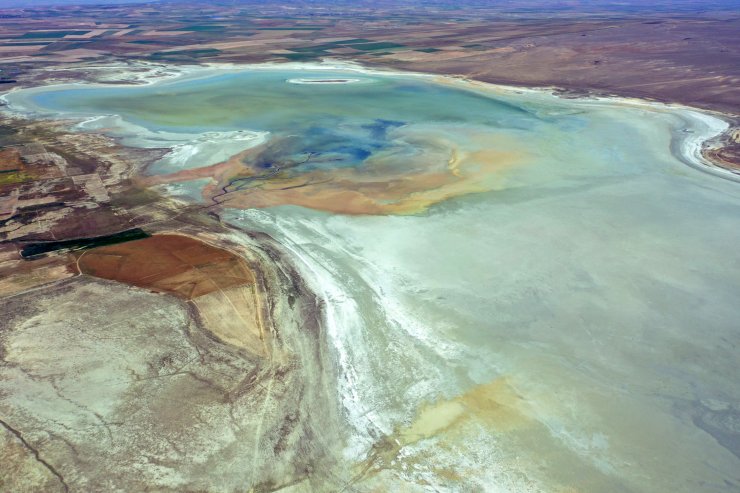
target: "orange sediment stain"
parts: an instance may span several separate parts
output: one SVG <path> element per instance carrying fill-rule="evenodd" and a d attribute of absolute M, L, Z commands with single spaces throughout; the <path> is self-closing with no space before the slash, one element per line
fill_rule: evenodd
<path fill-rule="evenodd" d="M 421 155 L 400 163 L 398 157 L 371 157 L 363 165 L 351 168 L 317 169 L 301 172 L 288 168 L 266 173 L 255 165 L 261 152 L 269 147 L 265 144 L 246 150 L 219 164 L 165 175 L 141 178 L 139 183 L 146 186 L 209 177 L 213 181 L 203 189 L 203 197 L 231 208 L 264 208 L 285 205 L 294 205 L 340 214 L 363 215 L 413 214 L 422 212 L 435 204 L 454 197 L 494 190 L 502 187 L 505 174 L 508 170 L 525 162 L 528 155 L 520 146 L 505 139 L 482 135 L 465 136 L 470 146 L 463 148 L 446 138 L 436 135 L 423 135 L 429 145 Z M 234 179 L 258 178 L 248 183 L 243 182 L 239 191 L 231 185 Z M 423 140 L 420 136 L 410 133 L 410 139 Z"/>
<path fill-rule="evenodd" d="M 225 196 L 223 202 L 226 206 L 236 208 L 261 208 L 282 205 L 296 205 L 336 213 L 360 215 L 367 214 L 412 214 L 422 212 L 435 204 L 454 197 L 494 190 L 502 183 L 503 172 L 523 161 L 522 155 L 508 151 L 486 150 L 452 156 L 444 167 L 430 165 L 428 169 L 413 169 L 406 174 L 395 170 L 382 169 L 380 173 L 371 173 L 367 170 L 349 169 L 310 172 L 294 177 L 277 177 L 242 191 L 231 193 Z"/>

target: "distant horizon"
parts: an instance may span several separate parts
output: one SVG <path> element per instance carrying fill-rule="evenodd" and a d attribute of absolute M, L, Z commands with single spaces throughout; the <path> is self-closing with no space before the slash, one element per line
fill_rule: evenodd
<path fill-rule="evenodd" d="M 471 0 L 462 2 L 439 0 L 382 0 L 378 2 L 370 2 L 366 0 L 302 0 L 298 2 L 290 1 L 228 0 L 80 0 L 0 0 L 0 8 L 31 8 L 52 6 L 115 5 L 158 3 L 172 3 L 216 5 L 259 4 L 287 4 L 296 3 L 300 5 L 347 5 L 356 6 L 365 3 L 386 6 L 392 5 L 407 6 L 418 4 L 422 6 L 438 6 L 442 5 L 480 7 L 484 6 L 505 9 L 509 4 L 516 10 L 533 8 L 537 9 L 546 8 L 557 10 L 587 11 L 596 9 L 681 11 L 690 10 L 704 11 L 717 9 L 726 10 L 738 9 L 740 14 L 740 0 L 656 0 L 648 4 L 641 0 L 509 0 L 493 2 L 481 0 Z"/>
<path fill-rule="evenodd" d="M 0 0 L 0 9 L 5 8 L 30 8 L 52 6 L 61 6 L 66 5 L 70 6 L 81 5 L 95 5 L 118 4 L 151 3 L 158 3 L 159 0 L 35 0 L 31 1 L 25 0 Z"/>

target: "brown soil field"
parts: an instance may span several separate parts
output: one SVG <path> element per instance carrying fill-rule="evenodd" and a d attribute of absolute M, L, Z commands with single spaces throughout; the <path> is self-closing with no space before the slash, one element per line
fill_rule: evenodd
<path fill-rule="evenodd" d="M 18 150 L 14 148 L 5 148 L 0 150 L 0 172 L 6 172 L 16 170 L 24 169 L 25 167 L 21 159 L 20 154 Z"/>
<path fill-rule="evenodd" d="M 140 240 L 96 248 L 85 252 L 78 258 L 78 267 L 81 273 L 174 295 L 188 300 L 220 290 L 253 283 L 254 276 L 244 260 L 231 253 L 186 236 L 171 234 L 163 234 Z"/>
<path fill-rule="evenodd" d="M 262 307 L 254 273 L 243 259 L 235 254 L 188 236 L 176 234 L 160 234 L 151 237 L 119 244 L 95 248 L 82 253 L 78 258 L 77 266 L 81 274 L 112 280 L 162 293 L 170 294 L 190 302 L 197 312 L 204 328 L 221 341 L 263 358 L 271 355 L 271 339 L 267 333 L 262 317 Z"/>
<path fill-rule="evenodd" d="M 0 244 L 0 298 L 13 295 L 64 279 L 74 276 L 75 272 L 73 265 L 74 259 L 67 254 L 44 257 L 32 262 L 21 259 L 15 246 L 9 243 Z"/>

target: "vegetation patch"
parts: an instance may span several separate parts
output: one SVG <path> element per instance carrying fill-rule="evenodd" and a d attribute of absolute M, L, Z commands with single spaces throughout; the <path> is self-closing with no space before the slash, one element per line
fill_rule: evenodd
<path fill-rule="evenodd" d="M 17 170 L 11 170 L 4 172 L 0 172 L 0 185 L 17 184 L 35 180 L 35 176 L 25 172 Z"/>
<path fill-rule="evenodd" d="M 28 32 L 15 39 L 23 39 L 46 38 L 62 38 L 68 35 L 83 35 L 88 33 L 89 31 L 85 30 L 83 31 L 73 30 L 75 31 L 69 30 L 71 31 L 40 31 Z"/>
<path fill-rule="evenodd" d="M 60 241 L 54 241 L 31 243 L 25 245 L 21 251 L 21 257 L 28 259 L 38 258 L 48 253 L 61 250 L 82 250 L 121 243 L 150 237 L 151 236 L 139 228 L 136 228 L 109 235 Z"/>
<path fill-rule="evenodd" d="M 352 48 L 359 50 L 366 51 L 385 50 L 397 48 L 404 48 L 405 46 L 400 44 L 389 42 L 375 42 L 371 43 L 352 44 Z"/>
<path fill-rule="evenodd" d="M 221 53 L 221 50 L 215 49 L 195 49 L 191 50 L 183 50 L 164 52 L 155 52 L 148 57 L 153 60 L 179 60 L 191 58 L 195 58 L 215 56 Z"/>

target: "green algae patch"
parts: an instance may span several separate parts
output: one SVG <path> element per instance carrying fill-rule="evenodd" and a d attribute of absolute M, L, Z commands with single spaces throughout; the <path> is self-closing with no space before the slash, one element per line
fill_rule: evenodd
<path fill-rule="evenodd" d="M 6 171 L 0 171 L 0 185 L 7 185 L 18 184 L 27 182 L 32 181 L 37 178 L 35 176 L 26 172 L 18 170 L 8 170 Z"/>

